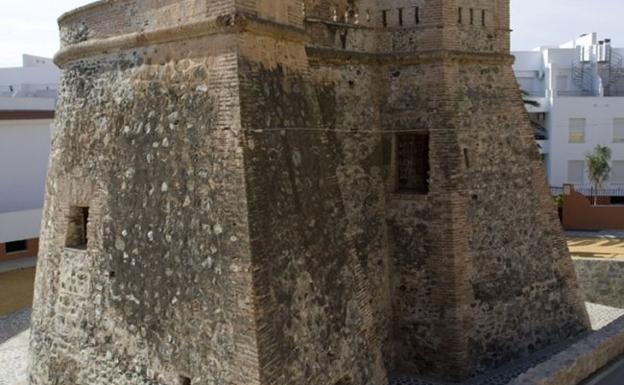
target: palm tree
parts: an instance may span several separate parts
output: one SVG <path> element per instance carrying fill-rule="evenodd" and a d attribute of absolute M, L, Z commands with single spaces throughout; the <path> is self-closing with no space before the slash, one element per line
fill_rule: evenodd
<path fill-rule="evenodd" d="M 535 107 L 539 107 L 541 106 L 539 102 L 531 99 L 531 94 L 523 89 L 520 89 L 522 97 L 523 102 L 525 106 L 528 117 L 532 127 L 534 136 L 537 141 L 542 140 L 546 140 L 548 136 L 547 130 L 542 126 L 544 125 L 533 116 L 536 114 L 531 114 L 528 106 Z M 540 150 L 542 150 L 541 144 L 538 143 L 537 145 Z"/>
<path fill-rule="evenodd" d="M 523 102 L 525 105 L 529 105 L 535 107 L 539 107 L 540 105 L 540 103 L 534 100 L 530 99 L 531 95 L 529 92 L 523 89 L 521 89 L 521 91 Z"/>
<path fill-rule="evenodd" d="M 598 191 L 601 189 L 608 178 L 611 170 L 609 163 L 611 159 L 611 151 L 610 147 L 598 145 L 591 153 L 586 154 L 586 160 L 587 164 L 588 176 L 592 185 L 594 205 L 597 205 L 597 199 Z"/>

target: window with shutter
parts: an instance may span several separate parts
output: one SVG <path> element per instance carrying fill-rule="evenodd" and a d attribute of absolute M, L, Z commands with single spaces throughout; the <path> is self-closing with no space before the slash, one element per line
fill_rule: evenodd
<path fill-rule="evenodd" d="M 610 177 L 610 181 L 614 183 L 624 183 L 624 160 L 619 160 L 617 161 L 613 161 L 612 164 L 612 168 Z"/>
<path fill-rule="evenodd" d="M 614 128 L 613 137 L 613 142 L 616 143 L 624 143 L 624 118 L 615 118 L 613 124 Z"/>
<path fill-rule="evenodd" d="M 570 118 L 569 121 L 569 143 L 585 143 L 586 119 L 582 118 Z"/>
<path fill-rule="evenodd" d="M 568 183 L 570 183 L 579 185 L 584 183 L 585 169 L 585 162 L 582 160 L 572 160 L 568 162 Z"/>

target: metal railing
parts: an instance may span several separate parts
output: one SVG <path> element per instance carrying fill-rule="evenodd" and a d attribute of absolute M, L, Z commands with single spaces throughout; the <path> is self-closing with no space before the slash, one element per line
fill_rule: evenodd
<path fill-rule="evenodd" d="M 624 75 L 623 64 L 624 60 L 621 55 L 612 48 L 608 50 L 607 64 L 606 69 L 601 75 L 603 79 L 603 84 L 604 88 L 605 96 L 619 96 L 617 90 L 617 85 L 620 80 Z"/>
<path fill-rule="evenodd" d="M 572 80 L 574 84 L 580 90 L 574 91 L 560 91 L 559 96 L 595 96 L 594 83 L 594 76 L 592 72 L 591 65 L 587 63 L 581 62 L 572 62 Z M 561 94 L 563 92 L 574 92 L 574 94 L 565 95 Z"/>
<path fill-rule="evenodd" d="M 598 190 L 597 196 L 606 197 L 624 197 L 624 186 L 618 186 L 614 187 L 610 187 L 601 189 Z M 586 196 L 594 196 L 594 190 L 592 186 L 583 184 L 584 185 L 574 185 L 574 190 L 577 192 Z M 559 187 L 551 186 L 550 189 L 552 195 L 558 195 L 563 194 L 564 190 L 563 187 Z"/>

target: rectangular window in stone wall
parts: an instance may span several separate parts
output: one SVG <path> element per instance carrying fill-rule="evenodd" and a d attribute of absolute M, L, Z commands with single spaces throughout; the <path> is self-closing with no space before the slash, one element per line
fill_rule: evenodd
<path fill-rule="evenodd" d="M 87 233 L 89 213 L 89 207 L 83 207 L 71 206 L 69 212 L 66 237 L 66 247 L 76 249 L 86 249 L 88 244 Z"/>
<path fill-rule="evenodd" d="M 429 135 L 425 134 L 406 133 L 396 135 L 396 161 L 397 183 L 397 191 L 400 192 L 418 194 L 427 194 L 429 189 L 428 182 L 430 168 L 429 165 Z"/>

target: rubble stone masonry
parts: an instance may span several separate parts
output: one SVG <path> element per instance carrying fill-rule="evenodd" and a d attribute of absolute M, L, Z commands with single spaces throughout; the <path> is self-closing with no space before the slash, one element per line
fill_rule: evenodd
<path fill-rule="evenodd" d="M 458 382 L 584 332 L 589 326 L 572 267 L 511 67 L 508 0 L 103 0 L 71 12 L 60 18 L 62 48 L 55 60 L 63 69 L 57 130 L 52 149 L 33 316 L 30 384 L 123 385 L 386 385 L 392 373 L 422 375 Z"/>

